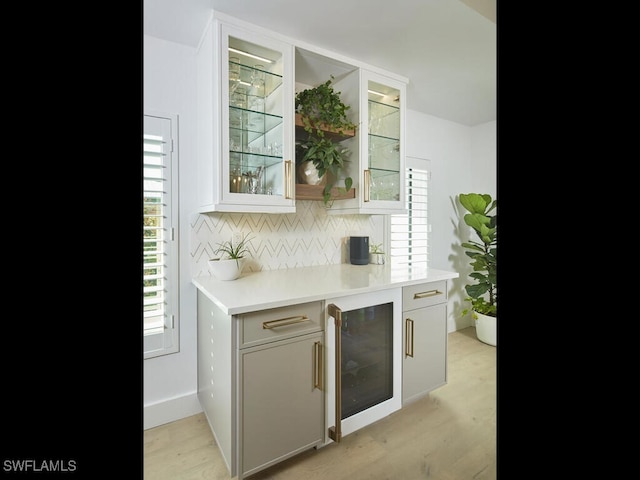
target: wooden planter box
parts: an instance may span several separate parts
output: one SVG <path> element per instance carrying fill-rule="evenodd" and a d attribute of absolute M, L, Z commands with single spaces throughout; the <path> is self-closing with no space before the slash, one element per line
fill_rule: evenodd
<path fill-rule="evenodd" d="M 296 200 L 323 200 L 324 185 L 296 184 Z M 342 194 L 335 186 L 331 191 L 331 200 L 338 200 L 355 198 L 355 188 L 352 187 L 346 194 Z"/>
<path fill-rule="evenodd" d="M 321 125 L 320 124 L 320 129 L 325 132 L 325 136 L 333 141 L 339 141 L 348 138 L 354 137 L 356 133 L 356 129 L 351 129 L 343 130 L 342 134 L 338 133 L 335 129 Z M 304 138 L 308 135 L 304 128 L 301 114 L 295 114 L 296 137 L 297 139 Z"/>

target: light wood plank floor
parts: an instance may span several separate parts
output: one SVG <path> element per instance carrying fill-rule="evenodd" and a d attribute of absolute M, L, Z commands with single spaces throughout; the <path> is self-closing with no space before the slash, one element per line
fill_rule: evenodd
<path fill-rule="evenodd" d="M 496 348 L 477 341 L 474 327 L 469 327 L 449 334 L 448 366 L 448 383 L 390 416 L 343 438 L 341 444 L 332 444 L 317 450 L 310 450 L 250 477 L 251 480 L 346 480 L 375 479 L 491 480 L 497 478 L 496 439 L 497 410 L 496 395 Z M 231 479 L 203 413 L 144 431 L 144 476 L 145 480 Z"/>

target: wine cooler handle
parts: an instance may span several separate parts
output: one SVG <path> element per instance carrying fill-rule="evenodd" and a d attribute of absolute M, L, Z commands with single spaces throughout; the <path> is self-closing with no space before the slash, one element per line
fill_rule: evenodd
<path fill-rule="evenodd" d="M 342 311 L 334 304 L 330 304 L 328 307 L 328 314 L 334 318 L 335 324 L 335 426 L 329 427 L 328 432 L 329 437 L 338 444 L 341 440 L 341 356 L 341 337 Z"/>

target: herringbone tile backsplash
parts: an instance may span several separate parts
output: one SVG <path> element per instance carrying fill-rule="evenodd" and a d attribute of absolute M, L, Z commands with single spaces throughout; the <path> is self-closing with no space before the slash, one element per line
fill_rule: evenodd
<path fill-rule="evenodd" d="M 208 259 L 216 256 L 217 243 L 233 239 L 235 234 L 252 234 L 249 247 L 252 256 L 243 271 L 271 270 L 330 264 L 349 263 L 348 250 L 348 237 L 352 235 L 370 236 L 370 243 L 382 243 L 384 239 L 384 219 L 382 215 L 329 215 L 322 202 L 314 201 L 296 201 L 296 213 L 287 214 L 233 213 L 213 213 L 196 215 L 191 224 L 191 242 L 192 276 L 210 275 L 207 263 Z"/>

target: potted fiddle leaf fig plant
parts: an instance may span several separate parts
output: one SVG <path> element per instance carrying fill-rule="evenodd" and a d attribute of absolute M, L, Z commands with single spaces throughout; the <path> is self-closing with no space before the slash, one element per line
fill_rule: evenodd
<path fill-rule="evenodd" d="M 465 254 L 471 259 L 470 264 L 474 270 L 468 276 L 476 282 L 465 285 L 465 290 L 468 296 L 465 300 L 470 302 L 472 314 L 476 324 L 476 333 L 479 340 L 491 345 L 497 345 L 497 307 L 498 303 L 497 284 L 497 213 L 491 214 L 497 207 L 497 199 L 493 200 L 489 194 L 468 193 L 459 195 L 460 204 L 468 211 L 463 218 L 465 224 L 469 226 L 475 234 L 476 238 L 462 243 L 461 246 L 466 249 Z M 470 309 L 463 309 L 463 316 L 468 313 Z"/>
<path fill-rule="evenodd" d="M 222 253 L 221 257 L 209 259 L 209 264 L 211 271 L 216 278 L 227 281 L 237 279 L 241 273 L 246 261 L 246 256 L 251 254 L 248 248 L 248 242 L 250 242 L 250 234 L 246 234 L 238 241 L 234 244 L 233 239 L 216 244 L 219 246 L 214 252 L 215 255 Z"/>
<path fill-rule="evenodd" d="M 355 131 L 356 125 L 348 119 L 347 114 L 350 106 L 343 103 L 340 96 L 341 92 L 335 91 L 332 84 L 334 78 L 332 75 L 329 80 L 313 88 L 303 90 L 297 93 L 295 99 L 295 112 L 300 115 L 303 128 L 306 133 L 305 138 L 296 138 L 296 162 L 299 178 L 306 183 L 324 185 L 323 198 L 325 205 L 329 203 L 331 198 L 331 190 L 334 186 L 350 154 L 349 149 L 342 146 L 339 140 L 349 130 Z M 346 193 L 351 189 L 353 182 L 352 177 L 345 177 L 344 182 L 344 188 L 339 187 L 340 193 Z M 316 172 L 313 172 L 311 166 L 315 167 Z"/>

